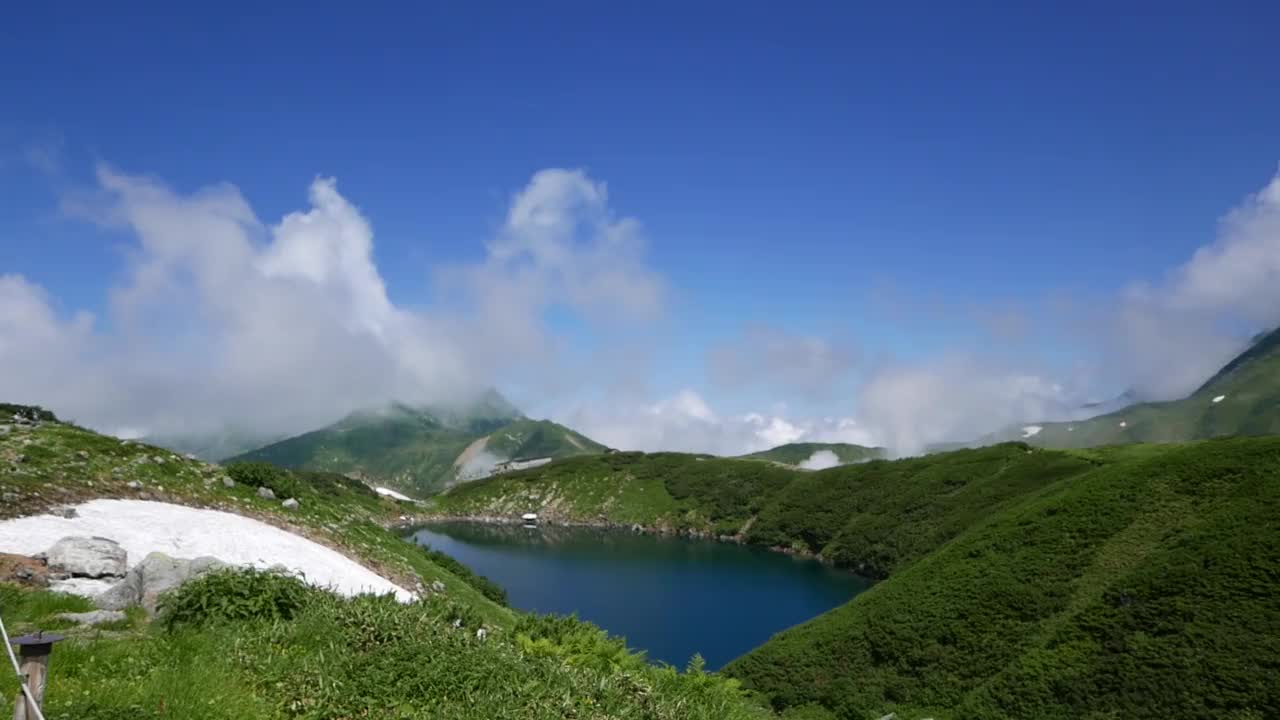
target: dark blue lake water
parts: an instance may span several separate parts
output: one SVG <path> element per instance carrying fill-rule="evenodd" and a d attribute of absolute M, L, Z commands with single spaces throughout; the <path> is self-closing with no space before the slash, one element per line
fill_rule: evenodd
<path fill-rule="evenodd" d="M 448 554 L 505 588 L 512 607 L 539 612 L 572 613 L 626 639 L 629 646 L 682 669 L 694 653 L 701 653 L 710 669 L 715 669 L 767 640 L 774 633 L 812 618 L 849 600 L 869 585 L 865 579 L 811 560 L 733 544 L 579 528 L 501 526 L 466 523 L 437 523 L 413 533 L 412 540 Z"/>

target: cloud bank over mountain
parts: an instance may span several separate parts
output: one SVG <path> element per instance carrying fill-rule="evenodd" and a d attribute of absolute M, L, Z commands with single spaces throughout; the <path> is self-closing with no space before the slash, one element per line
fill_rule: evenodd
<path fill-rule="evenodd" d="M 933 443 L 970 439 L 1017 423 L 1071 417 L 1102 388 L 1132 388 L 1143 398 L 1160 399 L 1186 394 L 1240 349 L 1250 332 L 1280 324 L 1280 177 L 1222 217 L 1216 237 L 1157 282 L 1136 282 L 1102 301 L 1074 302 L 1068 317 L 1040 321 L 1039 329 L 1075 340 L 1084 362 L 1069 378 L 1041 352 L 1013 352 L 1007 346 L 1033 326 L 1022 313 L 994 308 L 973 326 L 992 340 L 978 347 L 905 359 L 867 358 L 862 342 L 838 329 L 816 334 L 744 318 L 739 333 L 705 352 L 705 383 L 657 392 L 648 376 L 670 353 L 646 334 L 668 322 L 674 295 L 667 279 L 650 264 L 640 221 L 614 213 L 606 186 L 580 170 L 544 169 L 512 196 L 501 224 L 473 261 L 429 267 L 438 302 L 420 308 L 393 303 L 374 257 L 374 226 L 330 177 L 311 182 L 305 207 L 273 221 L 261 220 L 235 185 L 217 184 L 184 194 L 154 179 L 100 166 L 93 191 L 67 200 L 68 212 L 128 237 L 124 268 L 98 315 L 62 304 L 33 278 L 0 272 L 0 398 L 44 404 L 80 422 L 110 431 L 205 432 L 232 426 L 263 433 L 297 433 L 331 421 L 353 409 L 386 401 L 447 402 L 513 378 L 564 395 L 547 414 L 613 447 L 740 454 L 800 440 L 887 446 L 900 455 L 917 453 Z M 551 318 L 574 317 L 575 331 L 603 340 L 586 356 Z M 795 399 L 840 409 L 834 414 L 776 409 Z M 729 402 L 747 391 L 765 399 L 751 412 Z"/>

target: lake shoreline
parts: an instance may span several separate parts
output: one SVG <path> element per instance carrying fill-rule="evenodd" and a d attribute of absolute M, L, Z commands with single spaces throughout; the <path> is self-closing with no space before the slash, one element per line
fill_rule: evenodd
<path fill-rule="evenodd" d="M 858 572 L 855 568 L 838 565 L 829 559 L 806 549 L 797 549 L 789 547 L 754 544 L 747 541 L 743 532 L 733 535 L 717 535 L 707 531 L 601 520 L 577 520 L 554 517 L 548 518 L 540 517 L 536 524 L 542 526 L 620 531 L 655 536 L 714 541 L 762 549 L 795 557 L 813 560 L 832 568 L 846 571 L 873 582 L 877 580 Z M 439 522 L 457 522 L 507 526 L 524 525 L 523 519 L 503 515 L 446 514 L 420 514 L 388 524 L 388 529 L 405 532 Z M 754 518 L 743 526 L 749 528 Z"/>

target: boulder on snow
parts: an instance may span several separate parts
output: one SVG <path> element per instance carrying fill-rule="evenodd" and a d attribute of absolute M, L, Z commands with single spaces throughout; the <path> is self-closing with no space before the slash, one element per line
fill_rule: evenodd
<path fill-rule="evenodd" d="M 119 577 L 125 575 L 127 554 L 124 548 L 114 541 L 107 538 L 95 537 L 68 536 L 58 540 L 45 554 L 50 573 L 64 573 L 72 577 L 100 578 L 105 577 Z"/>
<path fill-rule="evenodd" d="M 258 497 L 267 500 L 274 500 L 275 496 L 274 492 L 268 487 L 259 487 L 256 492 Z"/>
<path fill-rule="evenodd" d="M 161 594 L 207 572 L 228 566 L 217 558 L 206 556 L 190 559 L 174 558 L 158 551 L 148 555 L 137 565 L 128 571 L 124 579 L 95 599 L 95 603 L 101 608 L 109 610 L 119 610 L 139 604 L 149 613 L 154 613 Z"/>
<path fill-rule="evenodd" d="M 93 626 L 126 620 L 127 616 L 123 611 L 113 610 L 97 610 L 87 612 L 75 613 L 69 612 L 56 615 L 56 619 L 68 620 L 81 625 L 88 625 Z"/>

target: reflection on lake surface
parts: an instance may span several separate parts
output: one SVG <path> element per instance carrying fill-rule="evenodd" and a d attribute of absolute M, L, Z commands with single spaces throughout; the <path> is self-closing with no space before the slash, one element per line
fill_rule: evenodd
<path fill-rule="evenodd" d="M 512 607 L 540 612 L 572 613 L 626 639 L 631 648 L 646 651 L 650 658 L 683 667 L 694 653 L 701 653 L 712 670 L 764 642 L 773 634 L 844 603 L 868 586 L 868 580 L 808 559 L 728 543 L 654 536 L 614 530 L 453 522 L 432 524 L 411 534 L 414 542 L 445 552 L 505 588 Z"/>

